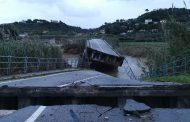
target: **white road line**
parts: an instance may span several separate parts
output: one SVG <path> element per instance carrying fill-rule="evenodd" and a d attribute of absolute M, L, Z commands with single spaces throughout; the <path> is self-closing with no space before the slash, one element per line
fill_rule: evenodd
<path fill-rule="evenodd" d="M 27 120 L 24 122 L 35 122 L 35 121 L 45 109 L 47 107 L 45 106 L 40 106 Z"/>
<path fill-rule="evenodd" d="M 40 76 L 29 78 L 21 79 L 15 80 L 3 81 L 5 82 L 0 82 L 0 85 L 3 84 L 16 82 L 21 81 L 29 80 L 41 78 L 52 76 L 55 76 L 65 74 L 65 72 L 63 73 L 59 73 L 50 75 Z"/>
<path fill-rule="evenodd" d="M 95 76 L 91 77 L 90 77 L 83 79 L 75 81 L 74 82 L 61 85 L 57 86 L 58 87 L 63 87 L 67 86 L 78 83 L 84 81 L 96 78 L 102 76 L 102 74 L 98 75 Z"/>

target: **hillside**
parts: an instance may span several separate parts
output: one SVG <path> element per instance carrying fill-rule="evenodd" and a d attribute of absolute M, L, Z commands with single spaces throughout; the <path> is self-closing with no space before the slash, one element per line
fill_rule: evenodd
<path fill-rule="evenodd" d="M 141 38 L 145 38 L 146 36 L 150 37 L 149 35 L 154 36 L 150 38 L 153 39 L 153 40 L 158 37 L 160 37 L 160 34 L 162 34 L 162 28 L 161 23 L 165 23 L 172 18 L 173 18 L 177 21 L 182 23 L 189 24 L 190 22 L 190 10 L 189 10 L 182 8 L 171 8 L 167 9 L 162 9 L 154 10 L 150 12 L 148 12 L 140 16 L 135 19 L 123 20 L 125 19 L 117 20 L 115 21 L 117 22 L 110 23 L 106 23 L 97 30 L 101 31 L 99 30 L 105 30 L 105 33 L 108 34 L 112 34 L 116 35 L 124 33 L 128 33 L 129 35 L 133 33 L 129 38 L 129 40 L 137 40 L 135 36 L 139 37 Z M 142 35 L 142 33 L 146 33 L 146 35 Z M 136 34 L 139 33 L 141 34 Z M 133 34 L 135 33 L 135 35 Z M 159 38 L 158 40 L 160 40 Z"/>
<path fill-rule="evenodd" d="M 70 26 L 66 24 L 61 21 L 54 21 L 52 20 L 51 22 L 44 20 L 37 19 L 33 20 L 27 19 L 29 20 L 19 22 L 9 23 L 12 25 L 16 28 L 17 28 L 18 32 L 21 33 L 28 33 L 30 35 L 36 35 L 34 34 L 41 35 L 57 35 L 61 34 L 76 33 L 80 33 L 88 31 L 84 29 L 82 29 L 79 27 Z"/>

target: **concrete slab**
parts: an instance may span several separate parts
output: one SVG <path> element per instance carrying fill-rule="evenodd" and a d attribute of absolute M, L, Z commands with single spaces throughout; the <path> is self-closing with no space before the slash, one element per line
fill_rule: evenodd
<path fill-rule="evenodd" d="M 151 108 L 145 104 L 144 103 L 140 103 L 132 99 L 128 99 L 127 98 L 126 103 L 124 107 L 125 114 L 126 113 L 130 113 L 134 114 L 135 113 L 140 113 L 150 111 Z"/>
<path fill-rule="evenodd" d="M 144 121 L 153 122 L 189 122 L 190 120 L 189 114 L 190 110 L 190 109 L 163 109 L 159 108 L 153 109 L 150 113 L 142 114 L 139 117 L 128 114 L 126 115 L 124 114 L 122 109 L 102 106 L 92 105 L 64 105 L 62 106 L 33 106 L 22 109 L 19 110 L 7 116 L 0 118 L 0 122 L 24 122 L 24 121 L 28 122 L 28 120 L 38 122 L 90 122 L 140 122 Z"/>
<path fill-rule="evenodd" d="M 0 118 L 5 116 L 11 114 L 17 110 L 0 110 Z"/>
<path fill-rule="evenodd" d="M 116 56 L 118 57 L 119 55 L 112 49 L 108 43 L 101 39 L 92 39 L 87 41 L 87 46 L 90 48 L 104 53 L 107 54 L 111 55 Z"/>

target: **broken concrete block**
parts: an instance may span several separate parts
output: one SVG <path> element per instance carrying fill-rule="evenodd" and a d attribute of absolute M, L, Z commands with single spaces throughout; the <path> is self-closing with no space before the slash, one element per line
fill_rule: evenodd
<path fill-rule="evenodd" d="M 130 112 L 130 114 L 133 113 L 131 114 L 138 113 L 142 113 L 150 111 L 151 108 L 145 104 L 144 103 L 140 103 L 132 99 L 128 99 L 127 98 L 126 103 L 124 107 L 124 110 L 125 114 L 129 114 Z"/>

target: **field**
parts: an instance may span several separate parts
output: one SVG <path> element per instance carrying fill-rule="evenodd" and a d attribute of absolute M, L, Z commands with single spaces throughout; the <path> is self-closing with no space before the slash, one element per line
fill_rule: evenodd
<path fill-rule="evenodd" d="M 183 83 L 190 83 L 190 74 L 182 74 L 184 75 L 172 76 L 158 77 L 150 79 L 146 79 L 148 80 L 155 81 L 168 82 Z"/>
<path fill-rule="evenodd" d="M 140 48 L 144 47 L 148 47 L 155 48 L 165 49 L 169 48 L 169 47 L 168 43 L 164 42 L 120 42 L 119 44 L 122 49 L 123 47 L 123 49 L 131 47 L 135 48 L 139 48 L 140 46 Z"/>
<path fill-rule="evenodd" d="M 61 53 L 58 47 L 53 46 L 49 44 L 40 43 L 40 42 L 32 40 L 24 41 L 14 40 L 4 41 L 0 40 L 0 56 L 9 56 L 26 57 L 24 56 L 30 57 L 34 57 L 55 58 L 59 58 L 61 57 Z"/>

